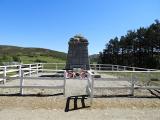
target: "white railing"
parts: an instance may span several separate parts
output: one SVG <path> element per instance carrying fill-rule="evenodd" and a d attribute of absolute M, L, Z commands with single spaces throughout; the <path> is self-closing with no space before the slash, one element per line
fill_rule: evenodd
<path fill-rule="evenodd" d="M 21 71 L 23 71 L 23 78 L 26 77 L 30 77 L 30 79 L 32 79 L 31 76 L 40 72 L 51 72 L 60 71 L 63 69 L 65 69 L 65 63 L 36 63 L 32 64 L 28 64 L 16 65 L 0 66 L 0 82 L 6 83 L 6 78 L 10 77 L 14 78 L 18 77 L 18 79 L 22 78 L 21 73 L 22 75 Z M 93 70 L 99 72 L 117 73 L 120 72 L 129 73 L 146 72 L 157 72 L 157 70 L 153 69 L 140 68 L 136 67 L 131 67 L 118 65 L 104 64 L 90 64 L 91 71 Z M 89 71 L 88 74 L 88 86 L 87 90 L 89 94 L 91 97 L 92 98 L 93 95 L 93 88 L 97 88 L 94 85 L 94 80 L 96 81 L 97 79 L 100 80 L 105 80 L 103 79 L 109 80 L 113 80 L 110 78 L 102 78 L 98 79 L 98 78 L 94 78 L 94 74 Z M 131 76 L 130 79 L 131 86 L 128 87 L 132 90 L 131 93 L 135 93 L 133 92 L 136 87 L 133 84 L 135 75 L 134 77 L 134 74 L 132 78 Z M 36 79 L 40 79 L 42 78 L 38 78 Z M 134 87 L 134 89 L 132 88 L 130 87 Z M 123 79 L 124 81 L 126 80 L 124 79 Z M 91 98 L 91 101 L 93 100 Z M 142 86 L 141 89 L 143 88 Z M 133 82 L 132 80 L 133 78 Z"/>
<path fill-rule="evenodd" d="M 5 78 L 6 76 L 11 77 L 15 77 L 20 76 L 21 73 L 20 73 L 22 69 L 24 71 L 24 75 L 27 76 L 31 76 L 33 74 L 39 74 L 37 73 L 42 72 L 46 70 L 60 70 L 65 69 L 65 63 L 33 63 L 35 64 L 30 64 L 14 65 L 0 66 L 0 77 L 4 77 Z M 91 70 L 102 71 L 155 71 L 155 69 L 150 69 L 134 67 L 124 66 L 119 65 L 105 64 L 90 64 L 90 66 Z M 4 79 L 0 79 L 1 82 L 2 80 L 5 84 L 6 80 Z"/>
<path fill-rule="evenodd" d="M 94 90 L 99 89 L 126 89 L 130 91 L 129 94 L 133 96 L 134 94 L 135 89 L 160 89 L 160 85 L 156 86 L 150 86 L 150 81 L 149 81 L 152 77 L 154 78 L 152 74 L 154 73 L 154 74 L 158 75 L 158 81 L 160 81 L 160 71 L 153 69 L 149 69 L 133 67 L 105 64 L 90 64 L 91 70 L 88 71 L 88 73 L 87 86 L 86 91 L 90 99 L 90 103 L 92 104 L 94 96 L 95 96 L 94 91 Z M 24 88 L 34 88 L 59 89 L 63 89 L 63 94 L 65 95 L 66 75 L 66 71 L 61 69 L 65 69 L 65 63 L 36 63 L 34 64 L 28 64 L 16 65 L 0 66 L 0 82 L 2 82 L 5 84 L 0 84 L 0 88 L 19 88 L 21 94 L 23 95 L 24 91 Z M 37 86 L 33 85 L 27 85 L 23 82 L 28 80 L 37 80 L 37 82 L 40 80 L 62 80 L 64 84 L 53 86 L 52 86 L 46 85 L 48 86 L 40 85 Z M 109 86 L 106 87 L 102 86 L 96 86 L 97 81 L 105 81 L 103 82 L 112 81 L 128 81 L 129 84 L 126 86 L 115 86 L 117 87 Z M 34 75 L 40 73 L 43 72 L 50 72 L 54 73 L 59 72 L 63 72 L 63 77 L 56 77 L 52 78 L 46 77 L 38 77 L 38 74 L 35 78 Z M 96 74 L 93 73 L 96 72 L 100 74 L 113 74 L 110 76 L 117 76 L 113 78 L 106 77 L 98 78 L 96 78 Z M 5 80 L 12 80 L 10 79 L 19 80 L 19 85 L 8 85 Z M 148 80 L 147 84 L 143 85 L 138 85 L 137 82 L 139 82 L 142 78 L 142 74 L 148 76 L 143 78 L 143 79 L 148 79 Z M 119 74 L 126 74 L 126 76 L 122 75 Z"/>
<path fill-rule="evenodd" d="M 152 89 L 156 90 L 160 90 L 160 71 L 98 71 L 98 72 L 101 76 L 101 73 L 106 74 L 113 74 L 112 77 L 97 78 L 95 77 L 96 75 L 92 73 L 94 72 L 88 71 L 88 84 L 86 90 L 91 101 L 90 101 L 92 105 L 92 103 L 94 95 L 94 90 L 99 89 L 105 90 L 110 89 L 110 90 L 119 89 L 129 89 L 130 91 L 130 93 L 128 95 L 134 96 L 134 93 L 135 89 L 148 89 L 152 90 Z M 104 81 L 105 82 L 110 81 L 119 82 L 124 81 L 128 81 L 129 84 L 126 84 L 129 86 L 123 85 L 125 86 L 115 86 L 117 87 L 109 86 L 106 87 L 102 86 L 96 86 L 96 83 L 100 81 Z M 152 77 L 154 80 L 155 78 L 157 82 L 158 81 L 157 85 L 151 85 L 150 87 L 149 82 L 151 82 Z M 140 85 L 136 83 L 138 82 L 141 82 L 141 79 L 144 79 L 147 84 Z M 119 74 L 123 73 L 122 74 L 122 75 Z M 124 75 L 125 74 L 127 75 Z"/>
<path fill-rule="evenodd" d="M 87 93 L 90 98 L 90 103 L 92 106 L 92 103 L 94 95 L 93 90 L 94 90 L 93 86 L 94 88 L 94 75 L 91 71 L 87 71 L 88 73 L 87 77 L 88 76 L 87 82 L 87 86 L 86 91 Z"/>
<path fill-rule="evenodd" d="M 3 77 L 3 79 L 15 80 L 19 80 L 19 85 L 7 85 L 7 82 L 6 84 L 2 84 L 1 83 L 0 88 L 18 88 L 20 89 L 20 93 L 22 96 L 24 92 L 24 88 L 36 88 L 51 89 L 62 89 L 63 91 L 63 95 L 65 95 L 65 90 L 66 80 L 66 76 L 65 78 L 66 74 L 66 71 L 62 70 L 60 71 L 63 72 L 63 77 L 56 77 L 52 78 L 46 77 L 36 77 L 26 76 L 25 78 L 25 72 L 22 70 L 21 69 L 20 76 L 14 77 Z M 55 86 L 47 85 L 26 85 L 25 86 L 24 81 L 28 81 L 26 80 L 36 80 L 37 84 L 38 83 L 40 79 L 42 81 L 46 80 L 50 80 L 52 81 L 57 80 L 61 80 L 64 82 L 60 85 L 53 85 Z M 52 72 L 57 72 L 56 70 L 52 70 Z M 47 71 L 46 69 L 45 71 Z M 49 71 L 51 71 L 50 69 Z"/>
<path fill-rule="evenodd" d="M 39 71 L 40 72 L 44 72 L 42 71 L 46 69 L 56 70 L 60 70 L 65 69 L 65 63 L 33 63 L 35 64 L 30 64 L 14 65 L 0 66 L 0 76 L 6 77 L 7 76 L 16 77 L 20 75 L 20 71 L 22 70 L 24 71 L 24 75 L 27 76 L 27 75 L 31 76 L 31 75 L 36 73 L 37 75 Z M 114 71 L 153 71 L 156 69 L 150 69 L 134 67 L 124 66 L 119 65 L 105 64 L 90 64 L 90 66 L 91 70 L 102 71 L 109 71 L 107 70 Z M 1 82 L 4 79 L 0 79 Z M 5 80 L 4 81 L 5 83 Z"/>
<path fill-rule="evenodd" d="M 153 71 L 157 69 L 149 69 L 145 68 L 133 67 L 118 65 L 106 64 L 90 64 L 90 68 L 93 70 L 102 71 L 127 71 L 125 70 L 130 71 Z"/>
<path fill-rule="evenodd" d="M 43 67 L 43 64 L 39 63 L 35 63 L 37 64 L 28 64 L 16 65 L 0 66 L 0 77 L 4 77 L 2 78 L 0 78 L 0 81 L 3 81 L 4 85 L 6 81 L 5 77 L 17 77 L 19 76 L 20 78 L 21 72 L 22 70 L 24 75 L 25 76 L 29 76 L 27 75 L 31 76 L 31 75 L 36 73 L 37 74 L 42 71 Z"/>

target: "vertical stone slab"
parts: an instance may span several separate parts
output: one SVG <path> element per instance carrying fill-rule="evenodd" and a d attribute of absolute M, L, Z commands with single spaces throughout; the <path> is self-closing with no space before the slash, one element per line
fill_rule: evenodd
<path fill-rule="evenodd" d="M 88 70 L 90 69 L 89 63 L 88 50 L 88 44 L 89 44 L 87 39 L 79 35 L 77 35 L 72 38 L 70 38 L 69 43 L 68 41 L 69 47 L 68 52 L 66 65 L 66 69 L 81 68 Z"/>

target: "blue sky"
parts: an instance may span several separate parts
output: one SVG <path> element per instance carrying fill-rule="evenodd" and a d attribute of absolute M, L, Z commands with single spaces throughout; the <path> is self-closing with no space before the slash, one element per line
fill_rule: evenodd
<path fill-rule="evenodd" d="M 75 35 L 80 33 L 89 40 L 89 54 L 97 53 L 103 50 L 108 40 L 116 36 L 120 37 L 121 35 L 125 35 L 128 30 L 133 30 L 138 28 L 142 26 L 146 27 L 153 23 L 155 19 L 160 19 L 160 0 L 0 0 L 0 45 L 11 45 L 27 47 L 38 47 L 61 51 L 66 52 L 68 51 L 68 43 L 69 39 Z"/>

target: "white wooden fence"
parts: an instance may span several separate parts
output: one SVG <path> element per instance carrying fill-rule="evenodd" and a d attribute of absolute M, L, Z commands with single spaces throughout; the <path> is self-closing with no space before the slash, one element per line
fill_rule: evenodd
<path fill-rule="evenodd" d="M 0 66 L 0 82 L 4 83 L 4 85 L 1 85 L 0 88 L 18 88 L 20 89 L 20 93 L 23 94 L 23 89 L 26 88 L 36 88 L 59 89 L 63 89 L 64 96 L 65 94 L 65 87 L 66 81 L 65 74 L 66 74 L 65 70 L 61 70 L 65 68 L 65 63 L 36 63 L 34 64 L 28 64 L 16 65 Z M 130 94 L 133 95 L 134 95 L 134 90 L 137 89 L 160 89 L 160 87 L 158 86 L 135 86 L 135 81 L 139 80 L 138 79 L 135 75 L 135 73 L 157 73 L 155 72 L 159 73 L 160 71 L 156 71 L 153 69 L 149 69 L 133 67 L 124 66 L 107 64 L 91 64 L 90 63 L 91 71 L 88 71 L 88 81 L 87 92 L 90 98 L 91 102 L 91 104 L 94 96 L 94 90 L 97 89 L 130 89 Z M 28 86 L 24 84 L 24 80 L 29 80 L 27 79 L 34 80 L 59 80 L 63 80 L 63 85 L 57 86 Z M 96 87 L 95 81 L 130 81 L 130 86 L 120 87 Z M 103 73 L 127 73 L 131 73 L 130 76 L 116 79 L 110 78 L 95 78 L 95 74 L 91 73 L 92 70 Z M 38 77 L 34 77 L 31 75 L 36 74 L 37 74 L 41 72 L 55 72 L 57 71 L 63 71 L 64 73 L 64 77 L 52 78 Z M 7 86 L 5 85 L 6 81 L 6 79 L 19 79 L 19 85 L 15 86 Z M 149 74 L 148 78 L 150 76 Z"/>
<path fill-rule="evenodd" d="M 19 80 L 19 85 L 5 85 L 7 84 L 0 85 L 0 88 L 19 88 L 20 90 L 20 94 L 23 95 L 24 88 L 33 88 L 48 89 L 63 89 L 63 95 L 65 95 L 65 89 L 66 79 L 65 77 L 66 71 L 62 70 L 60 71 L 63 72 L 63 77 L 56 77 L 52 78 L 46 77 L 34 77 L 26 76 L 25 78 L 24 74 L 25 75 L 23 71 L 23 70 L 19 73 L 21 73 L 21 75 L 17 77 L 3 77 L 3 79 L 7 79 L 12 80 L 12 79 L 17 80 Z M 63 82 L 63 84 L 59 85 L 50 86 L 46 85 L 48 86 L 42 85 L 25 85 L 24 82 L 26 80 L 36 80 L 37 84 L 39 81 L 40 80 L 52 80 L 50 81 L 58 80 L 62 80 Z M 52 70 L 52 72 L 56 72 L 58 71 Z M 50 69 L 49 71 L 51 71 Z"/>
<path fill-rule="evenodd" d="M 134 96 L 134 90 L 137 89 L 147 89 L 152 90 L 152 89 L 156 90 L 160 90 L 160 71 L 100 71 L 98 72 L 101 73 L 103 72 L 103 74 L 105 73 L 109 74 L 112 73 L 117 77 L 115 78 L 95 78 L 95 74 L 92 73 L 94 72 L 88 71 L 88 85 L 86 89 L 87 92 L 89 97 L 90 97 L 90 103 L 92 104 L 93 99 L 94 95 L 94 90 L 99 89 L 105 90 L 108 89 L 112 90 L 116 89 L 120 90 L 118 89 L 129 89 L 130 91 L 129 95 Z M 143 77 L 142 76 L 141 74 L 145 75 L 148 77 L 143 79 L 147 79 L 150 80 L 151 78 L 151 74 L 155 74 L 158 75 L 156 79 L 157 79 L 158 82 L 159 80 L 159 85 L 155 86 L 150 86 L 147 84 L 139 86 L 140 85 L 136 85 L 136 82 L 141 81 L 139 80 Z M 130 85 L 126 86 L 119 86 L 115 87 L 111 86 L 104 87 L 98 86 L 97 88 L 96 84 L 96 80 L 97 82 L 100 81 L 115 81 L 113 82 L 118 81 L 116 82 L 121 81 L 127 81 L 131 84 Z M 120 73 L 127 74 L 127 76 L 126 77 L 122 77 L 121 75 L 121 78 L 118 74 Z M 139 74 L 140 74 L 140 76 L 136 75 Z"/>
<path fill-rule="evenodd" d="M 24 76 L 31 76 L 31 75 L 36 73 L 37 74 L 42 71 L 43 67 L 43 64 L 39 63 L 35 64 L 28 64 L 16 65 L 0 66 L 0 81 L 3 81 L 4 85 L 6 81 L 5 77 L 17 77 L 19 76 L 20 78 L 21 74 L 21 71 L 23 71 Z"/>
<path fill-rule="evenodd" d="M 20 76 L 20 73 L 22 69 L 24 72 L 24 76 L 29 76 L 27 75 L 31 76 L 31 75 L 36 73 L 37 75 L 39 72 L 43 72 L 43 70 L 47 69 L 56 70 L 60 70 L 65 69 L 65 63 L 33 63 L 35 64 L 30 64 L 14 65 L 0 66 L 0 76 L 7 77 L 5 76 L 15 77 Z M 91 70 L 102 71 L 153 71 L 156 69 L 150 69 L 134 67 L 124 66 L 119 65 L 105 64 L 90 64 L 90 65 Z M 0 79 L 1 82 L 4 79 Z M 5 83 L 5 80 L 4 81 Z"/>
<path fill-rule="evenodd" d="M 88 71 L 88 77 L 86 91 L 87 93 L 90 98 L 90 104 L 92 105 L 93 98 L 94 96 L 94 92 L 93 94 L 94 90 L 94 74 L 90 71 Z"/>
<path fill-rule="evenodd" d="M 153 71 L 157 69 L 149 69 L 145 68 L 133 67 L 118 65 L 106 64 L 90 64 L 90 68 L 93 70 L 100 71 Z"/>
<path fill-rule="evenodd" d="M 125 70 L 130 71 L 153 71 L 157 69 L 149 69 L 145 68 L 133 67 L 118 65 L 106 64 L 90 64 L 90 68 L 91 70 L 102 71 L 127 71 Z M 53 70 L 53 68 L 56 70 L 65 69 L 65 65 L 67 64 L 63 63 L 43 63 L 44 67 L 46 65 L 51 65 Z"/>
<path fill-rule="evenodd" d="M 23 94 L 23 89 L 26 88 L 32 88 L 55 89 L 63 89 L 63 93 L 65 96 L 65 88 L 66 80 L 65 76 L 66 72 L 65 70 L 59 70 L 47 69 L 43 69 L 43 65 L 45 64 L 37 63 L 35 64 L 28 64 L 16 65 L 0 66 L 0 79 L 1 85 L 0 83 L 0 88 L 19 88 L 20 90 L 20 94 Z M 63 84 L 62 85 L 50 86 L 46 86 L 42 85 L 38 86 L 32 85 L 25 85 L 24 82 L 26 80 L 37 80 L 37 83 L 40 80 L 62 80 L 63 82 Z M 38 73 L 43 72 L 52 72 L 56 73 L 57 72 L 61 72 L 59 71 L 63 72 L 63 77 L 56 77 L 52 78 L 46 77 L 39 77 L 38 78 Z M 19 85 L 7 85 L 6 80 L 19 80 Z M 35 74 L 37 74 L 36 78 L 35 76 L 34 78 Z M 33 74 L 34 76 L 32 76 Z"/>

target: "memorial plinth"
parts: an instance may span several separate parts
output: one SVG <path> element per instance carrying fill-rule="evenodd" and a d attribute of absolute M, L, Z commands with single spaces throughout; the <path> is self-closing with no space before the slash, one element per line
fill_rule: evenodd
<path fill-rule="evenodd" d="M 90 68 L 89 64 L 88 49 L 88 44 L 89 44 L 87 39 L 79 35 L 74 36 L 72 39 L 71 37 L 69 43 L 68 41 L 69 47 L 68 53 L 67 57 L 66 68 L 67 69 L 82 68 L 86 70 L 89 70 Z"/>

